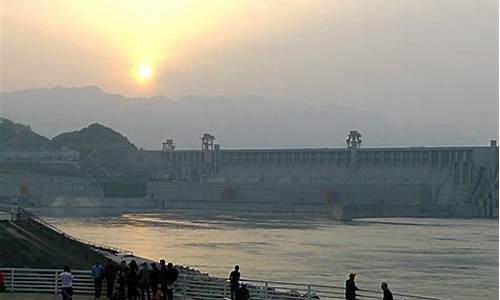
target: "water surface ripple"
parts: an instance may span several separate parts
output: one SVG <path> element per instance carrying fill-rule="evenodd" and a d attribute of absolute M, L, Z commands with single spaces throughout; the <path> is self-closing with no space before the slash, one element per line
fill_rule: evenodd
<path fill-rule="evenodd" d="M 421 294 L 449 299 L 498 299 L 498 220 L 446 219 L 362 219 L 347 223 L 340 223 L 329 220 L 301 216 L 257 215 L 243 216 L 232 214 L 196 214 L 179 212 L 174 214 L 166 213 L 128 214 L 112 217 L 46 217 L 49 222 L 70 234 L 89 241 L 131 250 L 137 255 L 158 260 L 162 258 L 179 264 L 188 265 L 217 276 L 227 276 L 233 265 L 240 264 L 243 277 L 249 278 L 337 285 L 343 285 L 346 275 L 352 271 L 358 274 L 357 282 L 361 288 L 378 289 L 381 281 L 387 281 L 395 292 Z"/>

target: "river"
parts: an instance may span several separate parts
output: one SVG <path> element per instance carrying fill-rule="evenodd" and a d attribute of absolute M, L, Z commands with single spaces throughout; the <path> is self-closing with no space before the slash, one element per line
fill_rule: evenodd
<path fill-rule="evenodd" d="M 439 297 L 447 299 L 498 299 L 498 220 L 389 218 L 385 219 L 361 219 L 348 223 L 341 223 L 314 217 L 259 214 L 252 215 L 220 214 L 196 214 L 184 212 L 171 213 L 149 213 L 125 214 L 112 216 L 44 217 L 47 221 L 73 236 L 96 243 L 113 246 L 133 251 L 136 255 L 157 260 L 164 258 L 177 264 L 187 265 L 216 276 L 227 276 L 235 264 L 241 265 L 242 277 L 257 279 L 338 285 L 342 285 L 350 271 L 357 273 L 357 283 L 361 288 L 378 289 L 381 281 L 387 281 L 392 291 Z"/>

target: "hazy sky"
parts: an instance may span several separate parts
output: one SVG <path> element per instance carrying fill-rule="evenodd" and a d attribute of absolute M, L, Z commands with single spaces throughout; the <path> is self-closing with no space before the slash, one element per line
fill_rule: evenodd
<path fill-rule="evenodd" d="M 483 139 L 498 137 L 498 7 L 497 0 L 390 0 L 260 1 L 102 0 L 71 1 L 63 0 L 1 0 L 1 92 L 39 87 L 96 85 L 107 91 L 132 96 L 164 95 L 175 98 L 191 94 L 232 96 L 261 95 L 277 101 L 299 100 L 314 103 L 329 103 L 378 112 L 391 121 L 400 124 L 445 124 L 457 126 L 462 132 Z"/>

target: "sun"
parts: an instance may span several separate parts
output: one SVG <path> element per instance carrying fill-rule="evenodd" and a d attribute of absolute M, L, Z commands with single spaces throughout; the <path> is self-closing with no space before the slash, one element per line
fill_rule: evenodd
<path fill-rule="evenodd" d="M 141 82 L 145 82 L 150 80 L 153 76 L 153 70 L 150 64 L 142 64 L 138 67 L 137 72 L 137 76 L 139 81 Z"/>

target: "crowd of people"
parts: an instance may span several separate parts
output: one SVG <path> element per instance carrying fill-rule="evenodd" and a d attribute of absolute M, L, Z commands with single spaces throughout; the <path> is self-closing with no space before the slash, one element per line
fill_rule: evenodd
<path fill-rule="evenodd" d="M 178 278 L 179 271 L 170 263 L 166 264 L 165 260 L 160 260 L 160 264 L 143 262 L 140 268 L 134 259 L 127 264 L 124 260 L 118 265 L 110 261 L 104 268 L 101 264 L 96 263 L 91 267 L 90 274 L 94 284 L 94 294 L 95 298 L 100 298 L 102 294 L 102 290 L 103 280 L 106 284 L 106 298 L 114 300 L 138 300 L 139 298 L 143 300 L 173 300 L 174 285 Z M 64 266 L 63 271 L 60 275 L 62 286 L 62 294 L 63 300 L 71 300 L 73 294 L 72 283 L 73 277 L 68 266 Z"/>
<path fill-rule="evenodd" d="M 159 268 L 155 262 L 150 264 L 143 262 L 139 268 L 135 260 L 131 260 L 128 264 L 124 261 L 117 265 L 111 261 L 103 268 L 99 263 L 95 263 L 90 270 L 90 275 L 94 284 L 94 294 L 95 298 L 100 298 L 102 293 L 102 284 L 105 279 L 106 285 L 106 295 L 108 299 L 115 300 L 138 300 L 140 295 L 141 300 L 174 300 L 174 285 L 178 278 L 179 272 L 171 263 L 166 264 L 165 260 L 160 260 Z M 241 275 L 237 264 L 229 275 L 230 293 L 231 300 L 250 300 L 250 294 L 246 284 L 240 283 Z M 64 266 L 63 271 L 60 275 L 61 285 L 61 293 L 64 300 L 72 300 L 73 291 L 72 286 L 73 276 L 68 266 Z M 350 273 L 348 278 L 345 283 L 345 300 L 356 300 L 357 295 L 356 292 L 361 290 L 356 285 L 355 280 L 356 274 Z M 387 283 L 382 282 L 381 287 L 383 294 L 383 300 L 394 300 L 392 293 L 389 289 Z"/>
<path fill-rule="evenodd" d="M 166 264 L 165 260 L 160 260 L 160 264 L 143 262 L 139 268 L 135 260 L 131 260 L 128 265 L 124 260 L 117 266 L 113 263 L 108 263 L 104 268 L 98 263 L 94 264 L 91 269 L 91 276 L 94 282 L 95 297 L 100 299 L 103 279 L 106 283 L 106 295 L 109 299 L 118 300 L 130 299 L 131 300 L 136 300 L 140 297 L 142 300 L 146 299 L 161 300 L 173 300 L 173 295 L 174 285 L 178 278 L 179 271 L 170 263 Z"/>

